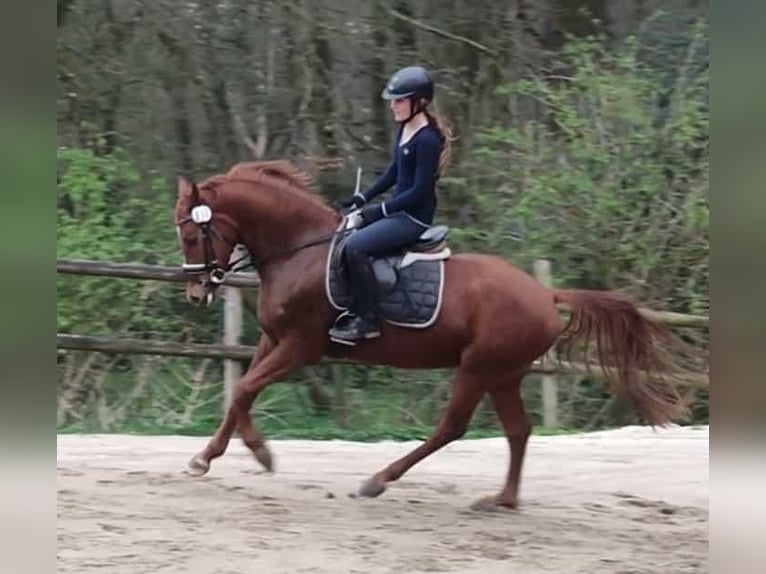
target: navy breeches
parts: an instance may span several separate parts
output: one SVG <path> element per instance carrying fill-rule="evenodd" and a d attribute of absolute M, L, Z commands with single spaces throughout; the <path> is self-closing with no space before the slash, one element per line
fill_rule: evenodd
<path fill-rule="evenodd" d="M 418 224 L 402 213 L 398 213 L 378 220 L 354 232 L 347 241 L 345 248 L 349 256 L 360 255 L 374 256 L 396 250 L 416 242 L 419 236 L 427 229 Z"/>

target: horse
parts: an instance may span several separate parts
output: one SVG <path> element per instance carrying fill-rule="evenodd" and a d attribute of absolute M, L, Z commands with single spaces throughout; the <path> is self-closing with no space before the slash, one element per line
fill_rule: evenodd
<path fill-rule="evenodd" d="M 520 384 L 536 360 L 555 349 L 559 353 L 569 354 L 576 344 L 596 339 L 599 363 L 613 395 L 627 400 L 647 423 L 658 427 L 685 418 L 689 410 L 672 377 L 666 375 L 674 365 L 664 348 L 674 336 L 664 327 L 646 318 L 629 298 L 613 291 L 551 289 L 500 257 L 477 253 L 454 253 L 445 260 L 441 310 L 433 325 L 420 330 L 382 322 L 380 337 L 350 347 L 331 343 L 327 333 L 338 314 L 325 293 L 326 262 L 332 238 L 337 234 L 344 217 L 322 198 L 308 175 L 287 159 L 234 164 L 226 173 L 214 175 L 197 184 L 179 176 L 174 216 L 188 279 L 185 286 L 186 299 L 193 304 L 210 304 L 230 265 L 230 255 L 237 244 L 246 245 L 260 280 L 257 310 L 261 332 L 251 363 L 236 385 L 230 403 L 217 430 L 202 451 L 192 457 L 187 472 L 198 477 L 209 471 L 212 460 L 223 455 L 235 430 L 256 459 L 268 472 L 273 470 L 274 458 L 263 434 L 248 413 L 259 392 L 297 369 L 317 363 L 327 357 L 407 369 L 453 369 L 452 391 L 441 418 L 427 440 L 402 457 L 385 466 L 362 483 L 358 495 L 374 498 L 421 460 L 465 434 L 476 406 L 488 394 L 510 447 L 510 460 L 504 485 L 498 494 L 480 497 L 471 507 L 481 510 L 518 507 L 521 472 L 532 425 L 521 398 Z M 559 317 L 562 304 L 571 311 L 567 322 Z"/>

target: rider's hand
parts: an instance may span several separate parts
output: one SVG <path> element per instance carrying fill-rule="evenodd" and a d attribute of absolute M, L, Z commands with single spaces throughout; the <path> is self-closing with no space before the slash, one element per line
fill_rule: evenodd
<path fill-rule="evenodd" d="M 361 209 L 360 213 L 363 221 L 366 226 L 384 217 L 381 204 L 377 203 L 375 204 L 368 205 Z"/>
<path fill-rule="evenodd" d="M 366 202 L 362 196 L 358 195 L 354 195 L 347 199 L 339 202 L 338 204 L 342 210 L 348 210 L 352 208 L 357 209 L 362 207 Z"/>

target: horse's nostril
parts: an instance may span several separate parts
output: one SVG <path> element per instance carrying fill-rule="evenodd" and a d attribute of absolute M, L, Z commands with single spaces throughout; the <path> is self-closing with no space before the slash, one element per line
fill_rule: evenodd
<path fill-rule="evenodd" d="M 203 298 L 197 295 L 192 294 L 188 294 L 187 297 L 188 302 L 193 304 L 198 305 L 202 302 Z"/>

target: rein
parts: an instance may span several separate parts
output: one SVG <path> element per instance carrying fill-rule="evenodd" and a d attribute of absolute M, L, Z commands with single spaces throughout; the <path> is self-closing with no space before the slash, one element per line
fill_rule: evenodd
<path fill-rule="evenodd" d="M 249 252 L 232 262 L 222 265 L 216 260 L 211 235 L 222 241 L 229 242 L 222 234 L 218 232 L 212 224 L 212 212 L 207 205 L 201 204 L 193 208 L 190 215 L 176 222 L 177 226 L 192 222 L 202 229 L 203 237 L 203 244 L 205 260 L 204 264 L 194 264 L 184 263 L 182 267 L 184 272 L 190 275 L 196 275 L 209 271 L 210 275 L 209 279 L 210 283 L 219 284 L 223 282 L 226 273 L 242 271 L 255 266 L 252 262 L 236 267 L 239 263 L 252 256 Z M 344 225 L 345 215 L 339 226 L 335 231 L 324 234 L 288 248 L 271 254 L 259 262 L 262 265 L 269 261 L 295 253 L 303 249 L 331 241 L 337 236 L 345 233 Z"/>
<path fill-rule="evenodd" d="M 324 234 L 312 239 L 294 246 L 283 251 L 274 253 L 259 262 L 262 264 L 273 259 L 290 255 L 303 249 L 331 241 L 335 237 L 345 232 L 341 230 Z M 238 262 L 246 258 L 246 255 L 233 262 L 232 266 Z M 243 268 L 253 265 L 251 264 Z"/>

